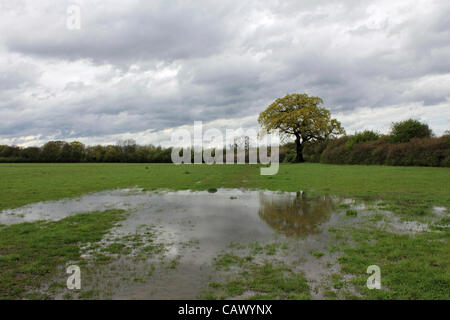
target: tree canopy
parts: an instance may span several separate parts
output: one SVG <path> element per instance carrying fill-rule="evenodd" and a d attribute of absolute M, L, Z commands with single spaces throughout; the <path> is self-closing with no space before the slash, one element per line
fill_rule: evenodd
<path fill-rule="evenodd" d="M 324 140 L 336 135 L 345 133 L 339 121 L 331 118 L 330 110 L 318 106 L 324 102 L 321 98 L 307 95 L 308 94 L 289 94 L 284 97 L 276 99 L 268 108 L 259 115 L 258 121 L 261 126 L 270 133 L 272 131 L 279 130 L 280 134 L 287 136 L 294 136 L 297 150 L 297 162 L 303 162 L 302 148 L 305 142 L 319 140 Z"/>
<path fill-rule="evenodd" d="M 414 138 L 424 138 L 431 137 L 433 133 L 432 132 L 428 125 L 417 120 L 409 119 L 404 121 L 398 122 L 392 124 L 391 137 L 391 142 L 398 143 L 407 142 Z"/>

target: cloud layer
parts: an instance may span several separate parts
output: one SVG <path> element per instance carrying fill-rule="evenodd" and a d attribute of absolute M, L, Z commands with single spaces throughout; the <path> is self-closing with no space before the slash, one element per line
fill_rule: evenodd
<path fill-rule="evenodd" d="M 171 128 L 192 124 L 196 120 L 231 125 L 256 126 L 257 114 L 275 99 L 288 93 L 303 92 L 322 97 L 327 108 L 342 121 L 348 132 L 369 128 L 387 131 L 391 122 L 412 117 L 428 122 L 438 135 L 450 128 L 450 5 L 447 0 L 399 1 L 324 1 L 320 0 L 267 2 L 253 1 L 73 1 L 69 2 L 39 1 L 0 1 L 0 143 L 36 144 L 49 139 L 81 140 L 87 143 L 101 143 L 134 135 L 140 143 L 163 143 Z M 67 26 L 69 5 L 78 5 L 81 13 L 81 30 L 71 30 Z"/>

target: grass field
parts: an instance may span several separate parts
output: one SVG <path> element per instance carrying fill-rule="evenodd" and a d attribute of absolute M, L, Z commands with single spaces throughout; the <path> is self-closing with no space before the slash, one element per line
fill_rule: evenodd
<path fill-rule="evenodd" d="M 330 275 L 331 288 L 327 298 L 356 298 L 347 289 L 351 283 L 365 298 L 398 299 L 449 299 L 450 273 L 450 257 L 448 209 L 450 205 L 450 169 L 444 168 L 322 165 L 324 164 L 309 164 L 281 165 L 279 173 L 273 176 L 261 176 L 257 165 L 185 165 L 177 166 L 169 164 L 0 164 L 0 210 L 19 207 L 34 202 L 73 197 L 96 191 L 137 186 L 147 190 L 162 189 L 182 189 L 205 190 L 215 188 L 240 188 L 291 191 L 304 190 L 311 193 L 339 195 L 364 200 L 381 200 L 378 204 L 381 208 L 397 213 L 404 220 L 419 220 L 435 217 L 431 211 L 432 206 L 447 207 L 446 216 L 433 220 L 431 230 L 414 235 L 392 233 L 376 228 L 372 220 L 364 227 L 330 230 L 340 247 L 329 249 L 341 252 L 339 259 L 341 272 Z M 0 298 L 35 298 L 26 294 L 26 287 L 39 285 L 51 276 L 57 265 L 72 260 L 80 259 L 79 244 L 97 242 L 116 223 L 123 218 L 122 212 L 96 212 L 89 214 L 79 215 L 54 222 L 44 222 L 24 223 L 0 228 Z M 216 261 L 238 265 L 242 270 L 242 278 L 214 284 L 222 293 L 213 297 L 228 297 L 224 293 L 237 293 L 252 288 L 264 293 L 261 298 L 309 298 L 308 288 L 303 275 L 294 273 L 285 266 L 266 264 L 262 266 L 238 257 L 235 252 L 228 255 L 234 259 Z M 365 287 L 366 265 L 379 264 L 383 271 L 383 282 L 390 290 L 369 290 Z M 347 210 L 347 219 L 353 219 L 359 214 L 354 210 Z M 312 256 L 320 260 L 326 253 L 313 251 Z M 352 275 L 351 280 L 346 280 L 345 275 Z"/>
<path fill-rule="evenodd" d="M 432 205 L 450 206 L 450 168 L 444 168 L 330 165 L 306 163 L 304 164 L 281 165 L 278 175 L 261 177 L 259 168 L 255 165 L 182 165 L 178 166 L 170 164 L 0 164 L 0 209 L 13 208 L 38 201 L 53 200 L 81 195 L 90 192 L 119 188 L 137 186 L 150 190 L 164 188 L 178 190 L 182 189 L 205 190 L 209 188 L 242 188 L 294 191 L 302 190 L 320 193 L 326 193 L 366 199 L 383 199 L 392 202 L 396 205 L 406 205 L 414 208 Z"/>

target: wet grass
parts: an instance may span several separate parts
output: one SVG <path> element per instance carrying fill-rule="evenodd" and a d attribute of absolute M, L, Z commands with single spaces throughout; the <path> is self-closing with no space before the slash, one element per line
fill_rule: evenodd
<path fill-rule="evenodd" d="M 279 173 L 271 179 L 252 171 L 249 179 L 249 185 L 271 190 L 284 190 L 288 191 L 303 190 L 318 194 L 331 194 L 366 201 L 383 200 L 379 208 L 397 213 L 408 219 L 419 219 L 429 214 L 433 205 L 440 205 L 450 208 L 450 193 L 449 189 L 450 173 L 450 168 L 405 167 L 345 165 L 306 164 L 281 165 Z M 340 209 L 349 209 L 351 205 L 341 204 Z"/>
<path fill-rule="evenodd" d="M 324 253 L 319 251 L 314 250 L 310 252 L 312 256 L 316 258 L 320 258 L 325 255 Z"/>
<path fill-rule="evenodd" d="M 0 164 L 0 188 L 3 192 L 0 196 L 0 209 L 12 208 L 39 201 L 52 200 L 77 196 L 90 192 L 111 189 L 137 186 L 150 190 L 163 188 L 178 190 L 182 189 L 203 190 L 222 188 L 255 188 L 272 190 L 291 191 L 305 190 L 316 193 L 326 193 L 362 199 L 385 199 L 385 209 L 397 212 L 407 216 L 421 216 L 427 213 L 431 205 L 442 205 L 450 208 L 450 197 L 449 192 L 450 168 L 367 166 L 330 165 L 306 163 L 281 165 L 278 174 L 274 176 L 261 176 L 258 165 L 189 165 L 157 164 Z"/>
<path fill-rule="evenodd" d="M 267 262 L 263 264 L 248 263 L 244 265 L 239 275 L 234 279 L 222 283 L 216 282 L 209 284 L 210 290 L 204 298 L 211 299 L 222 299 L 230 297 L 238 297 L 247 293 L 246 299 L 290 299 L 301 300 L 310 299 L 309 289 L 306 279 L 302 273 L 295 273 L 288 267 L 280 263 L 276 264 Z"/>
<path fill-rule="evenodd" d="M 220 281 L 210 282 L 206 291 L 200 298 L 209 299 L 242 298 L 251 300 L 266 299 L 288 299 L 303 300 L 311 298 L 306 278 L 302 272 L 296 272 L 289 266 L 281 261 L 265 259 L 263 262 L 255 262 L 255 254 L 242 256 L 230 252 L 226 252 L 218 255 L 214 261 L 217 270 L 227 271 L 226 280 Z"/>
<path fill-rule="evenodd" d="M 400 235 L 376 229 L 355 229 L 351 230 L 352 237 L 357 245 L 353 247 L 348 247 L 343 250 L 343 255 L 338 259 L 342 267 L 342 272 L 353 276 L 351 282 L 355 287 L 365 298 L 374 299 L 450 299 L 450 245 L 448 241 L 450 234 L 450 229 L 448 225 L 444 232 L 427 232 L 414 235 Z M 378 265 L 381 270 L 381 290 L 369 290 L 366 285 L 367 277 L 366 270 L 369 265 Z"/>
<path fill-rule="evenodd" d="M 180 190 L 185 189 L 206 190 L 210 188 L 241 186 L 241 175 L 248 170 L 257 170 L 246 165 L 222 166 L 175 165 L 169 164 L 108 164 L 0 164 L 0 191 L 0 209 L 19 207 L 29 203 L 79 196 L 86 193 L 112 189 L 139 186 L 147 190 L 164 189 Z"/>
<path fill-rule="evenodd" d="M 34 289 L 39 288 L 43 281 L 48 280 L 56 271 L 59 266 L 63 266 L 70 261 L 78 261 L 80 257 L 80 246 L 100 241 L 105 234 L 119 221 L 124 219 L 125 215 L 123 211 L 117 210 L 110 210 L 102 212 L 93 212 L 70 217 L 54 222 L 44 222 L 22 223 L 0 229 L 0 299 L 34 298 L 35 293 L 28 294 L 27 289 Z"/>
<path fill-rule="evenodd" d="M 348 209 L 350 210 L 346 210 L 346 216 L 351 217 L 356 217 L 357 215 L 357 211 L 352 209 Z"/>
<path fill-rule="evenodd" d="M 255 299 L 297 299 L 302 300 L 311 298 L 310 291 L 307 281 L 303 272 L 295 271 L 293 267 L 278 256 L 274 256 L 281 251 L 289 249 L 286 243 L 275 242 L 263 244 L 256 242 L 251 242 L 246 245 L 233 242 L 228 245 L 228 250 L 221 253 L 216 256 L 213 263 L 216 269 L 221 275 L 222 281 L 213 281 L 208 284 L 208 288 L 200 298 L 209 299 L 214 299 L 237 298 L 254 300 Z"/>

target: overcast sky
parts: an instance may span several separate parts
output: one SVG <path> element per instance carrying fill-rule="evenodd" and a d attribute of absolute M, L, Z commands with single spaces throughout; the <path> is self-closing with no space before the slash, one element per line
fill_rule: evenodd
<path fill-rule="evenodd" d="M 48 140 L 79 140 L 87 144 L 112 143 L 124 138 L 135 138 L 138 143 L 168 144 L 173 128 L 192 125 L 195 120 L 220 128 L 257 127 L 257 115 L 275 99 L 288 93 L 305 93 L 322 97 L 325 105 L 344 126 L 348 134 L 366 128 L 388 133 L 391 122 L 411 117 L 427 122 L 438 135 L 450 128 L 450 0 L 395 0 L 381 1 L 341 0 L 246 1 L 242 0 L 144 1 L 70 1 L 0 0 L 0 143 L 24 145 L 38 145 Z M 75 4 L 81 9 L 81 29 L 73 29 L 73 11 L 68 12 L 68 7 Z"/>

